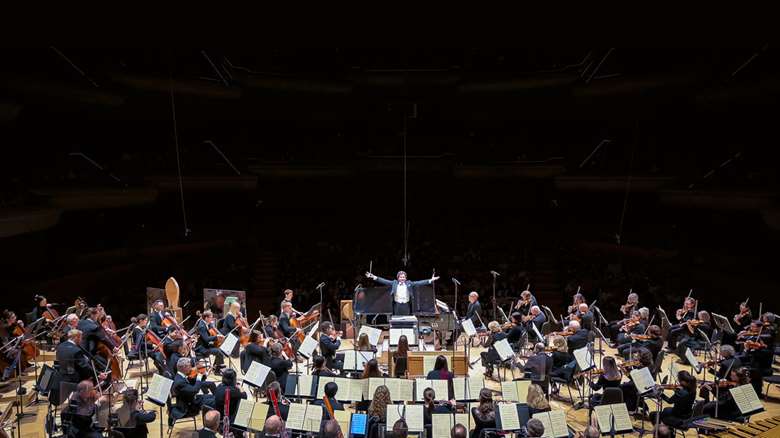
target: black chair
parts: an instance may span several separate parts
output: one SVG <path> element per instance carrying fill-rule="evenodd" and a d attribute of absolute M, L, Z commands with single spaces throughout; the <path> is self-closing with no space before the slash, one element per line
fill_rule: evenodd
<path fill-rule="evenodd" d="M 182 421 L 187 421 L 192 420 L 194 429 L 192 430 L 197 430 L 197 417 L 200 413 L 200 409 L 193 408 L 186 412 L 183 411 L 174 404 L 173 400 L 174 396 L 172 395 L 166 402 L 168 413 L 168 427 L 167 436 L 170 438 L 173 432 L 173 430 L 176 424 Z"/>
<path fill-rule="evenodd" d="M 665 356 L 665 351 L 661 350 L 658 355 L 653 365 L 653 370 L 652 368 L 651 373 L 655 376 L 659 376 L 659 373 L 662 367 Z"/>
<path fill-rule="evenodd" d="M 765 389 L 766 390 L 762 391 L 764 396 L 768 396 L 768 392 L 770 388 L 771 385 L 779 385 L 780 387 L 780 375 L 773 375 L 769 376 L 763 377 L 763 381 L 766 385 Z"/>
<path fill-rule="evenodd" d="M 542 324 L 541 329 L 541 334 L 545 336 L 552 332 L 551 323 L 548 321 L 546 321 Z"/>
<path fill-rule="evenodd" d="M 604 388 L 601 401 L 601 405 L 618 404 L 624 402 L 623 395 L 621 388 L 613 388 Z"/>

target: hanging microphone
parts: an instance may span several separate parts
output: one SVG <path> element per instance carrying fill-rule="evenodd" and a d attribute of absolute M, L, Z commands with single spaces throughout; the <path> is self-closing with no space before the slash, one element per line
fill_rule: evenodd
<path fill-rule="evenodd" d="M 491 270 L 490 273 L 491 274 L 494 276 L 500 276 L 500 274 L 495 271 Z"/>
<path fill-rule="evenodd" d="M 321 282 L 320 284 L 315 287 L 318 288 L 318 289 L 324 287 L 326 283 L 325 282 Z"/>
<path fill-rule="evenodd" d="M 460 285 L 462 284 L 455 278 L 453 276 L 451 279 L 455 284 Z"/>

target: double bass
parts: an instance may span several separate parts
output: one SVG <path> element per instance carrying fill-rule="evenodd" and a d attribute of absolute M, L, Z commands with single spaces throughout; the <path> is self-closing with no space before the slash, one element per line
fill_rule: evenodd
<path fill-rule="evenodd" d="M 303 342 L 305 338 L 305 334 L 304 329 L 318 319 L 320 314 L 319 309 L 312 309 L 303 315 L 296 318 L 291 318 L 290 323 L 291 327 L 302 330 L 297 332 L 294 336 L 296 336 L 299 342 Z"/>

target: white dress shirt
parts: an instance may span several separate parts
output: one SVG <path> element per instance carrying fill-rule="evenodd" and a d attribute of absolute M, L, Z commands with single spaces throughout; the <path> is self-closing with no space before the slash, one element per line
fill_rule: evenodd
<path fill-rule="evenodd" d="M 394 300 L 398 303 L 408 303 L 410 299 L 408 289 L 406 283 L 399 283 L 397 286 L 395 295 Z"/>

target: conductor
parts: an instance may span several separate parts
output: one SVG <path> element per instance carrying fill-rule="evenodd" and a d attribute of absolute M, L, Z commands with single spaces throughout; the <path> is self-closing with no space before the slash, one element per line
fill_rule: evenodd
<path fill-rule="evenodd" d="M 390 293 L 393 298 L 393 314 L 400 316 L 412 314 L 412 307 L 411 303 L 414 298 L 414 291 L 417 286 L 431 284 L 440 277 L 434 276 L 427 280 L 411 281 L 407 280 L 407 274 L 403 271 L 399 271 L 395 280 L 389 280 L 375 275 L 367 271 L 365 276 L 383 285 L 391 286 Z"/>

